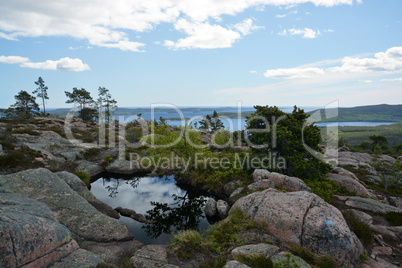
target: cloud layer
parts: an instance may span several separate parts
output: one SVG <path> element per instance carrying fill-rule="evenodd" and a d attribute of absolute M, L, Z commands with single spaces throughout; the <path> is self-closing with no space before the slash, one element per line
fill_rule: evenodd
<path fill-rule="evenodd" d="M 391 73 L 402 72 L 402 47 L 391 47 L 387 51 L 376 53 L 372 58 L 346 57 L 340 60 L 341 66 L 319 68 L 312 66 L 315 64 L 309 64 L 308 67 L 299 67 L 283 69 L 284 68 L 267 70 L 264 74 L 265 77 L 275 79 L 290 79 L 301 78 L 314 77 L 326 74 L 337 73 L 346 73 L 350 74 L 352 73 L 375 72 L 386 72 Z M 320 63 L 316 65 L 322 65 Z"/>
<path fill-rule="evenodd" d="M 225 27 L 218 24 L 210 24 L 210 19 L 218 22 L 222 20 L 221 15 L 235 15 L 244 11 L 249 8 L 260 8 L 267 5 L 280 6 L 287 6 L 306 3 L 311 3 L 317 6 L 331 7 L 337 5 L 359 3 L 360 0 L 225 0 L 218 1 L 212 0 L 199 1 L 195 0 L 138 0 L 134 1 L 128 0 L 111 1 L 103 0 L 83 0 L 79 1 L 61 0 L 39 0 L 34 2 L 25 0 L 4 1 L 0 7 L 0 38 L 11 40 L 16 40 L 20 37 L 67 36 L 88 41 L 90 45 L 112 48 L 130 51 L 141 52 L 139 48 L 146 45 L 143 43 L 131 41 L 128 34 L 132 31 L 141 32 L 153 30 L 156 26 L 165 23 L 173 24 L 175 29 L 188 35 L 176 41 L 165 40 L 165 45 L 170 48 L 214 48 L 229 47 L 237 40 L 248 34 L 252 27 L 251 18 L 240 23 L 237 27 Z M 310 31 L 305 31 L 302 37 L 311 38 L 316 34 Z"/>
<path fill-rule="evenodd" d="M 83 63 L 80 59 L 76 58 L 74 59 L 67 57 L 55 61 L 51 60 L 48 60 L 44 62 L 30 62 L 29 58 L 17 56 L 0 56 L 0 62 L 10 64 L 19 64 L 20 67 L 37 69 L 49 70 L 60 71 L 70 71 L 77 72 L 81 71 L 90 70 L 90 67 L 86 64 Z"/>

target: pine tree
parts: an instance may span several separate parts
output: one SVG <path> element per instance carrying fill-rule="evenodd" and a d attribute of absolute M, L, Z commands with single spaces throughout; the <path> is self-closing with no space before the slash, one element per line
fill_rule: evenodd
<path fill-rule="evenodd" d="M 45 117 L 46 115 L 45 104 L 45 100 L 49 99 L 48 95 L 47 94 L 48 87 L 46 86 L 45 85 L 45 81 L 40 77 L 39 76 L 38 81 L 34 82 L 38 87 L 34 92 L 33 90 L 33 94 L 36 94 L 37 97 L 42 99 L 43 107 L 44 112 L 43 113 Z"/>
<path fill-rule="evenodd" d="M 15 94 L 16 103 L 12 105 L 11 105 L 9 109 L 7 109 L 6 114 L 9 116 L 16 116 L 29 117 L 33 115 L 36 115 L 39 110 L 39 105 L 35 102 L 36 98 L 28 93 L 27 91 L 20 91 L 16 96 Z"/>
<path fill-rule="evenodd" d="M 100 106 L 99 108 L 105 107 L 104 108 L 106 109 L 104 113 L 105 115 L 106 122 L 110 122 L 110 118 L 113 112 L 117 107 L 117 101 L 114 99 L 112 99 L 111 95 L 108 89 L 104 87 L 99 87 L 98 90 L 98 97 L 99 95 L 98 101 Z"/>
<path fill-rule="evenodd" d="M 67 103 L 76 103 L 80 105 L 80 116 L 84 121 L 88 121 L 92 119 L 94 115 L 94 110 L 92 107 L 88 107 L 88 105 L 91 105 L 95 103 L 89 92 L 87 91 L 83 88 L 79 89 L 74 87 L 72 92 L 69 92 L 65 91 L 66 96 L 69 98 L 66 102 Z"/>

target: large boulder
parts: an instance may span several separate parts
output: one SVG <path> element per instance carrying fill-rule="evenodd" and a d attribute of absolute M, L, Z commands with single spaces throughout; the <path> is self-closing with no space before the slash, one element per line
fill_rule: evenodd
<path fill-rule="evenodd" d="M 76 192 L 61 178 L 47 169 L 37 169 L 27 170 L 13 174 L 0 176 L 0 182 L 6 187 L 16 193 L 20 193 L 26 196 L 40 201 L 48 205 L 50 209 L 54 212 L 57 220 L 61 223 L 68 227 L 69 230 L 82 239 L 101 242 L 116 241 L 124 241 L 133 239 L 133 236 L 124 223 L 103 214 L 98 211 Z"/>
<path fill-rule="evenodd" d="M 280 192 L 274 189 L 268 189 L 261 192 L 256 192 L 241 198 L 233 205 L 232 209 L 238 207 L 245 213 L 251 217 L 259 224 L 267 224 L 268 229 L 271 234 L 283 242 L 288 243 L 296 243 L 306 247 L 318 253 L 328 254 L 334 258 L 339 265 L 357 262 L 363 250 L 362 245 L 353 232 L 351 232 L 340 211 L 313 193 L 303 191 L 286 193 Z"/>
<path fill-rule="evenodd" d="M 72 240 L 70 231 L 63 225 L 57 222 L 53 213 L 48 206 L 43 203 L 33 199 L 28 198 L 20 194 L 16 194 L 0 186 L 0 267 L 19 267 L 25 265 L 32 267 L 47 267 L 64 258 L 68 258 L 71 254 L 77 255 L 78 250 L 83 255 L 87 256 L 93 266 L 103 262 L 101 259 L 92 253 L 79 248 L 76 242 Z M 75 259 L 74 261 L 78 268 L 89 263 L 81 259 Z M 66 267 L 74 267 L 71 259 L 65 261 Z"/>
<path fill-rule="evenodd" d="M 295 177 L 291 177 L 278 173 L 274 172 L 270 172 L 266 170 L 262 169 L 256 169 L 253 174 L 253 178 L 254 182 L 257 182 L 267 180 L 273 183 L 274 187 L 280 189 L 291 192 L 296 191 L 305 191 L 312 192 L 311 188 L 306 185 L 301 179 Z M 267 182 L 267 188 L 271 186 L 271 184 Z"/>
<path fill-rule="evenodd" d="M 349 176 L 331 173 L 328 174 L 328 179 L 333 180 L 338 186 L 342 185 L 345 186 L 348 191 L 357 193 L 356 194 L 356 195 L 361 196 L 370 197 L 372 196 L 370 192 L 358 181 L 354 179 Z"/>

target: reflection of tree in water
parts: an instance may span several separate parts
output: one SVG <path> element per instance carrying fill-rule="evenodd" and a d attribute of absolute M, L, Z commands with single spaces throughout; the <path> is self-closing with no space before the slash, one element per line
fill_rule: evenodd
<path fill-rule="evenodd" d="M 139 177 L 128 180 L 124 180 L 120 179 L 115 180 L 115 182 L 113 186 L 105 186 L 105 189 L 107 189 L 109 193 L 109 197 L 114 198 L 115 198 L 118 193 L 118 189 L 120 185 L 121 185 L 123 181 L 127 184 L 130 184 L 133 188 L 137 188 L 138 185 L 140 181 L 140 177 Z M 105 177 L 103 180 L 103 184 L 104 186 L 105 179 Z M 108 181 L 110 181 L 110 179 L 106 179 Z"/>
<path fill-rule="evenodd" d="M 175 227 L 176 231 L 191 229 L 197 229 L 202 218 L 204 218 L 203 213 L 203 207 L 206 200 L 202 197 L 192 197 L 187 192 L 184 196 L 172 195 L 174 198 L 174 203 L 169 205 L 167 203 L 151 202 L 154 208 L 148 211 L 146 216 L 148 223 L 142 227 L 147 233 L 147 235 L 153 238 L 157 238 L 163 233 L 169 234 L 171 231 L 171 227 Z"/>

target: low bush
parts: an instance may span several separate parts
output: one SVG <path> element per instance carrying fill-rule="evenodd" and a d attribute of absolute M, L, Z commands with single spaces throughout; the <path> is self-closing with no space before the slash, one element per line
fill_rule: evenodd
<path fill-rule="evenodd" d="M 343 211 L 342 213 L 351 231 L 353 231 L 359 239 L 360 239 L 364 246 L 368 246 L 372 243 L 374 238 L 373 231 L 369 225 L 363 222 L 358 218 L 355 215 L 352 211 Z"/>
<path fill-rule="evenodd" d="M 91 184 L 90 183 L 90 178 L 89 174 L 86 171 L 80 170 L 76 172 L 75 171 L 75 175 L 76 175 L 87 185 Z"/>
<path fill-rule="evenodd" d="M 342 185 L 343 186 L 339 186 L 333 181 L 328 179 L 325 179 L 321 180 L 316 180 L 306 181 L 307 186 L 311 188 L 313 192 L 325 200 L 326 202 L 331 203 L 332 198 L 334 194 L 346 195 L 351 196 L 355 195 L 355 193 L 348 191 L 346 187 Z"/>
<path fill-rule="evenodd" d="M 251 254 L 249 255 L 237 255 L 235 256 L 235 260 L 242 263 L 254 268 L 273 268 L 274 266 L 272 261 L 270 258 L 266 258 L 264 255 L 260 254 Z"/>
<path fill-rule="evenodd" d="M 402 213 L 394 212 L 390 212 L 384 215 L 384 216 L 389 223 L 390 225 L 399 226 L 401 225 L 402 221 Z"/>
<path fill-rule="evenodd" d="M 335 267 L 335 262 L 330 256 L 317 254 L 306 248 L 298 244 L 294 244 L 290 245 L 290 251 L 295 255 L 301 258 L 312 266 L 322 268 L 331 268 Z"/>
<path fill-rule="evenodd" d="M 170 243 L 170 247 L 176 252 L 178 257 L 184 259 L 188 259 L 192 256 L 198 252 L 203 250 L 202 245 L 203 239 L 201 235 L 197 232 L 193 230 L 187 230 L 178 233 L 174 235 L 171 242 Z"/>

